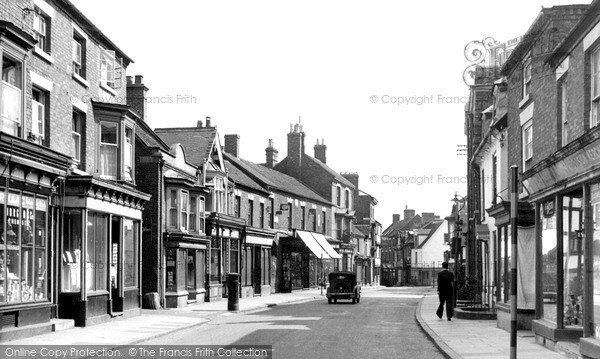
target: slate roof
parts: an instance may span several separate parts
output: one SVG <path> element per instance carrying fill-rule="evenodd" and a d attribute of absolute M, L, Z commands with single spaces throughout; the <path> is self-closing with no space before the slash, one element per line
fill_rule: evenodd
<path fill-rule="evenodd" d="M 232 165 L 236 166 L 248 176 L 261 185 L 265 190 L 275 189 L 310 200 L 313 200 L 329 206 L 333 204 L 322 197 L 295 178 L 265 166 L 258 164 L 239 158 L 237 158 L 227 152 L 223 152 L 224 158 Z"/>
<path fill-rule="evenodd" d="M 382 236 L 390 236 L 394 235 L 398 231 L 411 230 L 416 228 L 422 223 L 422 219 L 420 215 L 416 215 L 408 219 L 404 219 L 393 223 L 383 232 Z"/>
<path fill-rule="evenodd" d="M 195 165 L 201 165 L 210 155 L 217 132 L 215 127 L 204 127 L 200 128 L 196 127 L 188 127 L 184 128 L 158 128 L 153 131 L 168 145 L 179 143 L 184 147 L 187 160 Z"/>
<path fill-rule="evenodd" d="M 350 188 L 354 188 L 354 185 L 339 173 L 335 171 L 321 161 L 306 154 L 303 154 L 303 161 L 310 161 L 327 173 L 332 176 L 335 180 L 341 183 Z M 287 168 L 287 164 L 288 156 L 276 165 L 277 168 Z"/>
<path fill-rule="evenodd" d="M 137 122 L 138 127 L 136 130 L 136 135 L 140 141 L 148 147 L 157 147 L 163 150 L 168 152 L 170 149 L 169 145 L 164 142 L 155 132 L 151 130 L 147 123 L 142 120 Z"/>
<path fill-rule="evenodd" d="M 229 178 L 239 185 L 244 186 L 250 189 L 256 190 L 261 192 L 268 193 L 262 186 L 247 175 L 244 172 L 234 165 L 229 160 L 225 159 L 225 166 L 229 174 Z"/>

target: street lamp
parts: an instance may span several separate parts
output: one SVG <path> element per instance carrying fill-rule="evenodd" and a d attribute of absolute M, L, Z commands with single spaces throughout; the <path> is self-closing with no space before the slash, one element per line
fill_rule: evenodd
<path fill-rule="evenodd" d="M 458 284 L 458 269 L 461 262 L 460 258 L 462 250 L 461 239 L 461 235 L 463 222 L 460 218 L 460 211 L 464 208 L 465 204 L 465 198 L 459 195 L 455 191 L 455 194 L 451 201 L 454 202 L 455 218 L 454 227 L 454 235 L 452 241 L 454 252 L 454 257 L 455 261 L 454 266 L 453 301 L 453 307 L 456 307 Z M 460 203 L 463 205 L 459 208 L 458 204 Z"/>

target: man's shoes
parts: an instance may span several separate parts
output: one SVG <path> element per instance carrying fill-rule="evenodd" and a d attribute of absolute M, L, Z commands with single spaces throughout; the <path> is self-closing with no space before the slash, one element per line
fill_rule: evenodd
<path fill-rule="evenodd" d="M 442 319 L 442 314 L 438 313 L 435 314 L 437 315 L 439 319 Z"/>
<path fill-rule="evenodd" d="M 451 321 L 451 318 L 446 319 L 449 321 Z"/>

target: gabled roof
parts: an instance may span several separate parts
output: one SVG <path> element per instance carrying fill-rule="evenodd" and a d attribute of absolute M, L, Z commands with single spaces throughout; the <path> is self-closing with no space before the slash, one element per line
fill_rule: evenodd
<path fill-rule="evenodd" d="M 265 166 L 258 164 L 239 158 L 235 157 L 227 152 L 223 152 L 224 159 L 229 162 L 229 166 L 235 166 L 254 181 L 268 191 L 275 189 L 293 195 L 318 202 L 330 206 L 333 204 L 322 197 L 295 178 Z"/>
<path fill-rule="evenodd" d="M 217 132 L 215 127 L 204 127 L 200 128 L 196 127 L 187 127 L 183 128 L 158 128 L 153 131 L 168 145 L 179 143 L 185 148 L 187 160 L 196 165 L 202 165 L 204 162 L 210 155 L 214 145 Z"/>
<path fill-rule="evenodd" d="M 443 224 L 444 220 L 440 219 L 439 220 L 435 220 L 431 222 L 424 227 L 424 229 L 428 229 L 430 230 L 426 238 L 419 244 L 418 248 L 422 248 L 425 244 L 436 232 L 440 227 Z"/>
<path fill-rule="evenodd" d="M 422 219 L 420 215 L 415 215 L 413 217 L 394 222 L 383 232 L 382 236 L 390 236 L 394 235 L 398 231 L 402 231 L 411 230 L 416 228 L 422 223 Z"/>

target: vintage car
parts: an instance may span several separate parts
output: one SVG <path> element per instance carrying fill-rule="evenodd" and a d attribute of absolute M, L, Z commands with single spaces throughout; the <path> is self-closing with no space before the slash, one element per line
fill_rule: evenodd
<path fill-rule="evenodd" d="M 336 303 L 338 299 L 351 299 L 353 304 L 360 302 L 361 286 L 357 284 L 356 275 L 354 272 L 344 271 L 336 271 L 329 273 L 329 286 L 326 293 L 329 305 L 333 302 Z"/>

